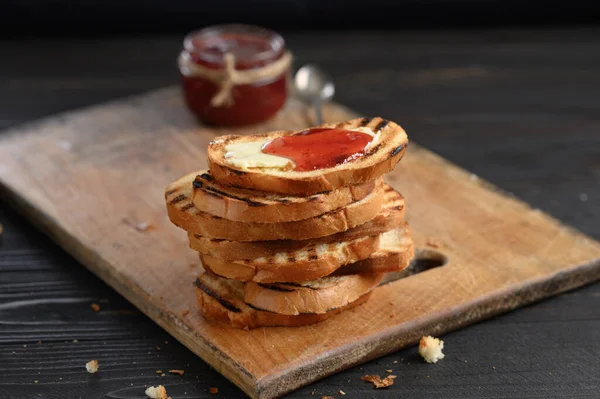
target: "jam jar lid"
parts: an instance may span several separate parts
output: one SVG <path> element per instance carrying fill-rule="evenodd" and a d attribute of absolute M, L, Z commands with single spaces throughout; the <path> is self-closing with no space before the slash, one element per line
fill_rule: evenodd
<path fill-rule="evenodd" d="M 195 63 L 214 68 L 224 68 L 225 54 L 232 54 L 235 58 L 235 68 L 239 70 L 246 70 L 266 65 L 280 58 L 285 50 L 285 42 L 282 36 L 275 32 L 261 27 L 241 24 L 223 24 L 209 27 L 189 33 L 184 40 L 184 50 L 188 52 Z"/>

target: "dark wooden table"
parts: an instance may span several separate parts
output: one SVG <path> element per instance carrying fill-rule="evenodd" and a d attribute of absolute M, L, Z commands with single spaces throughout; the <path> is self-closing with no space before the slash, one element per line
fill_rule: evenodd
<path fill-rule="evenodd" d="M 362 113 L 386 117 L 402 123 L 412 139 L 588 234 L 600 240 L 600 30 L 572 30 L 411 33 L 387 33 L 287 34 L 288 41 L 296 56 L 296 64 L 316 62 L 332 72 L 338 87 L 337 100 Z M 0 201 L 0 222 L 5 226 L 0 251 L 0 398 L 143 398 L 144 386 L 164 384 L 173 398 L 209 398 L 208 387 L 219 387 L 218 397 L 241 397 L 240 391 L 167 334 Z M 446 358 L 434 365 L 424 364 L 413 347 L 344 372 L 294 392 L 291 397 L 341 396 L 340 389 L 350 398 L 501 398 L 600 397 L 600 283 L 543 302 L 445 336 Z M 136 38 L 16 40 L 0 42 L 0 129 L 60 112 L 176 83 L 175 57 L 179 51 L 181 36 Z M 364 374 L 385 374 L 388 368 L 399 377 L 390 389 L 377 391 L 359 379 Z M 84 363 L 97 358 L 102 366 L 98 374 L 87 374 Z M 173 368 L 186 370 L 184 376 L 155 374 Z M 98 314 L 89 308 L 92 301 L 101 304 Z"/>

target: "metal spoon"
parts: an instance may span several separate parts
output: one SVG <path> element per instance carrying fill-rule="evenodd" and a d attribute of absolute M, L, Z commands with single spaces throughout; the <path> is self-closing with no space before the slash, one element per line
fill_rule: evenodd
<path fill-rule="evenodd" d="M 335 88 L 332 80 L 326 73 L 315 65 L 311 64 L 300 67 L 295 75 L 294 80 L 295 89 L 299 97 L 303 100 L 312 104 L 315 109 L 316 119 L 316 125 L 323 124 L 322 109 L 322 105 L 332 99 L 335 92 Z"/>

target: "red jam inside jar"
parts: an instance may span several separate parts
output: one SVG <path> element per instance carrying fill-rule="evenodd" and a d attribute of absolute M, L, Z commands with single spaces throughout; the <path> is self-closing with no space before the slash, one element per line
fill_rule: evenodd
<path fill-rule="evenodd" d="M 202 122 L 213 125 L 236 126 L 259 123 L 275 115 L 284 104 L 287 96 L 287 72 L 251 83 L 233 85 L 230 93 L 231 103 L 216 106 L 210 102 L 221 88 L 221 84 L 194 72 L 194 64 L 212 70 L 225 70 L 225 54 L 230 53 L 235 57 L 235 70 L 242 72 L 267 66 L 281 59 L 285 52 L 285 44 L 283 38 L 276 33 L 259 27 L 244 25 L 219 25 L 191 33 L 184 39 L 184 49 L 180 58 L 180 69 L 185 100 L 189 108 Z"/>
<path fill-rule="evenodd" d="M 262 149 L 262 153 L 281 156 L 292 160 L 295 164 L 294 171 L 308 171 L 332 167 L 358 159 L 365 155 L 365 147 L 374 139 L 371 135 L 361 132 L 342 129 L 314 128 L 289 136 L 283 136 L 266 143 Z"/>

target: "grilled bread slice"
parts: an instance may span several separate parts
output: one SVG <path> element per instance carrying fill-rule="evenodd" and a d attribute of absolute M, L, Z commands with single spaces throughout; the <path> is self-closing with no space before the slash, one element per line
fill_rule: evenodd
<path fill-rule="evenodd" d="M 328 275 L 343 265 L 365 259 L 379 248 L 379 235 L 356 238 L 348 241 L 337 242 L 313 245 L 301 250 L 279 253 L 274 256 L 257 258 L 252 260 L 233 262 L 224 261 L 218 258 L 200 254 L 200 259 L 205 268 L 219 275 L 244 281 L 252 280 L 265 283 L 286 281 L 284 282 L 307 281 Z"/>
<path fill-rule="evenodd" d="M 207 272 L 199 276 L 196 281 L 196 294 L 200 311 L 205 318 L 227 323 L 234 327 L 247 329 L 270 326 L 300 326 L 312 324 L 322 321 L 345 310 L 355 307 L 367 301 L 370 296 L 370 292 L 340 308 L 332 309 L 325 313 L 307 313 L 291 316 L 257 309 L 247 304 L 244 300 L 244 283 L 219 277 Z"/>
<path fill-rule="evenodd" d="M 370 241 L 364 242 L 364 238 L 357 241 L 344 244 L 352 247 L 366 246 L 372 253 L 362 260 L 352 261 L 356 258 L 352 252 L 342 251 L 347 248 L 341 244 L 333 246 L 334 250 L 318 257 L 312 262 L 295 255 L 288 258 L 290 252 L 271 258 L 259 258 L 260 262 L 252 261 L 230 262 L 201 254 L 200 257 L 205 269 L 223 277 L 243 281 L 252 281 L 260 283 L 288 282 L 295 283 L 317 279 L 331 274 L 338 276 L 352 274 L 371 274 L 401 271 L 407 267 L 414 255 L 414 246 L 407 226 L 405 222 L 400 228 L 382 234 L 379 238 L 378 244 L 374 251 Z"/>
<path fill-rule="evenodd" d="M 333 235 L 310 240 L 295 241 L 291 240 L 245 242 L 215 239 L 192 233 L 188 234 L 190 247 L 202 254 L 228 261 L 248 260 L 263 257 L 273 257 L 280 253 L 288 253 L 305 249 L 315 245 L 320 244 L 348 241 L 358 237 L 377 235 L 396 228 L 401 225 L 404 216 L 405 202 L 404 198 L 390 187 L 385 186 L 385 203 L 377 216 L 369 221 L 352 229 Z M 186 209 L 183 214 L 196 212 L 194 206 L 189 207 L 184 200 L 176 205 L 182 209 Z M 184 219 L 184 215 L 175 217 L 179 219 Z M 179 212 L 175 206 L 173 210 Z"/>
<path fill-rule="evenodd" d="M 414 245 L 407 223 L 403 223 L 399 228 L 381 235 L 380 242 L 378 250 L 365 259 L 339 268 L 332 274 L 336 276 L 356 274 L 375 274 L 402 271 L 408 267 L 415 254 Z"/>
<path fill-rule="evenodd" d="M 340 128 L 350 130 L 368 129 L 375 135 L 373 141 L 367 145 L 364 156 L 357 159 L 328 168 L 302 172 L 271 167 L 247 167 L 233 166 L 231 158 L 226 157 L 227 147 L 233 144 L 253 143 L 258 144 L 284 136 L 290 136 L 301 131 L 281 131 L 249 136 L 222 136 L 211 142 L 208 147 L 208 162 L 211 173 L 221 184 L 261 191 L 307 196 L 326 191 L 330 191 L 340 187 L 354 185 L 374 180 L 393 169 L 404 153 L 408 144 L 408 138 L 403 129 L 395 123 L 381 118 L 360 118 L 341 123 L 320 125 L 319 128 Z"/>
<path fill-rule="evenodd" d="M 192 204 L 188 209 L 189 200 L 192 196 L 192 183 L 194 174 L 182 177 L 167 187 L 165 194 L 169 217 L 174 224 L 187 231 L 208 237 L 236 241 L 288 240 L 303 240 L 326 236 L 350 229 L 371 220 L 379 213 L 386 198 L 385 194 L 388 186 L 380 179 L 376 182 L 375 190 L 363 198 L 350 204 L 344 208 L 336 210 L 311 218 L 292 222 L 274 223 L 252 223 L 232 221 L 197 210 Z"/>
<path fill-rule="evenodd" d="M 245 302 L 254 307 L 281 314 L 290 315 L 297 315 L 305 313 L 312 313 L 323 314 L 332 309 L 343 307 L 370 292 L 381 282 L 384 274 L 354 274 L 341 276 L 327 276 L 317 280 L 298 283 L 283 283 L 265 284 L 250 282 L 245 283 Z"/>
<path fill-rule="evenodd" d="M 193 182 L 193 203 L 198 210 L 216 216 L 233 221 L 267 223 L 277 223 L 294 221 L 311 218 L 344 207 L 353 202 L 360 200 L 372 192 L 375 187 L 375 182 L 373 181 L 353 186 L 344 187 L 334 190 L 305 197 L 273 194 L 220 185 L 208 171 L 202 171 L 197 173 Z"/>

